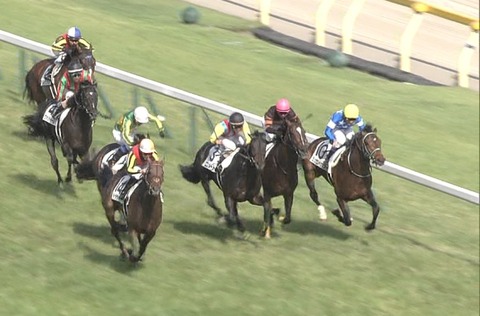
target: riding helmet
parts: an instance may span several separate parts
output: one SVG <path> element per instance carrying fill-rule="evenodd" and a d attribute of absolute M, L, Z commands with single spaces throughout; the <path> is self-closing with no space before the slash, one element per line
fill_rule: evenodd
<path fill-rule="evenodd" d="M 149 122 L 149 115 L 148 111 L 145 107 L 141 106 L 139 106 L 134 110 L 134 114 L 135 120 L 139 123 L 144 124 Z"/>
<path fill-rule="evenodd" d="M 278 100 L 275 107 L 276 107 L 276 111 L 280 113 L 287 113 L 289 112 L 291 108 L 290 109 L 290 104 L 288 100 L 284 98 L 283 98 L 279 100 Z"/>
<path fill-rule="evenodd" d="M 154 152 L 155 151 L 155 147 L 153 142 L 151 139 L 145 138 L 141 140 L 140 145 L 140 150 L 142 153 L 149 154 Z"/>
<path fill-rule="evenodd" d="M 235 112 L 231 114 L 229 118 L 229 123 L 234 126 L 240 126 L 244 124 L 244 118 L 242 114 L 238 112 Z"/>
<path fill-rule="evenodd" d="M 68 28 L 67 35 L 70 40 L 79 40 L 81 37 L 81 32 L 79 28 L 75 27 Z"/>
<path fill-rule="evenodd" d="M 353 104 L 347 104 L 344 109 L 344 116 L 348 119 L 357 119 L 359 115 L 359 109 L 357 105 Z"/>
<path fill-rule="evenodd" d="M 68 72 L 70 73 L 74 73 L 81 72 L 83 68 L 81 64 L 77 61 L 72 61 L 68 66 Z"/>

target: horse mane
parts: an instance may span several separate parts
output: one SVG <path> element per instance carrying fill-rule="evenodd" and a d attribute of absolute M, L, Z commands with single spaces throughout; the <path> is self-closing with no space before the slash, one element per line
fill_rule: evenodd
<path fill-rule="evenodd" d="M 365 126 L 365 127 L 363 131 L 368 133 L 373 132 L 374 132 L 374 128 L 372 124 L 371 123 L 367 123 Z"/>

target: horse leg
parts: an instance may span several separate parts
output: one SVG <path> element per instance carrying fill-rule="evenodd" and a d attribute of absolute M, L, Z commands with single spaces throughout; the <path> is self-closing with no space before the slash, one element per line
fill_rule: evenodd
<path fill-rule="evenodd" d="M 229 197 L 225 197 L 225 203 L 229 213 L 228 217 L 229 217 L 228 221 L 231 226 L 234 222 L 235 223 L 239 232 L 243 234 L 245 233 L 245 228 L 238 214 L 238 203 L 233 198 Z"/>
<path fill-rule="evenodd" d="M 377 219 L 379 214 L 380 208 L 378 204 L 372 191 L 373 190 L 369 190 L 366 196 L 361 198 L 365 201 L 372 207 L 372 212 L 373 216 L 372 221 L 370 224 L 365 227 L 365 230 L 370 231 L 374 229 L 375 229 Z"/>
<path fill-rule="evenodd" d="M 308 187 L 311 200 L 317 205 L 317 208 L 319 212 L 319 218 L 322 222 L 327 220 L 327 214 L 325 210 L 325 208 L 321 203 L 318 197 L 318 194 L 315 187 L 315 171 L 310 168 L 307 171 L 307 167 L 304 166 L 304 175 L 307 186 Z"/>
<path fill-rule="evenodd" d="M 289 224 L 291 221 L 291 211 L 293 204 L 293 192 L 290 194 L 283 195 L 284 201 L 285 213 L 285 217 L 280 221 L 284 224 Z"/>
<path fill-rule="evenodd" d="M 51 164 L 57 176 L 57 183 L 60 185 L 63 181 L 59 171 L 58 160 L 56 156 L 55 149 L 55 140 L 46 138 L 45 140 L 46 142 L 47 149 L 49 153 L 51 160 Z"/>
<path fill-rule="evenodd" d="M 216 204 L 212 195 L 208 180 L 202 180 L 201 183 L 204 190 L 207 195 L 207 204 L 216 211 L 217 214 L 219 218 L 222 217 L 223 217 L 222 211 Z"/>
<path fill-rule="evenodd" d="M 72 166 L 75 162 L 76 164 L 76 155 L 75 155 L 70 147 L 66 145 L 65 144 L 62 148 L 63 152 L 66 157 L 68 164 L 68 168 L 67 175 L 65 180 L 67 183 L 72 181 Z"/>
<path fill-rule="evenodd" d="M 264 201 L 263 205 L 264 211 L 264 221 L 261 233 L 265 238 L 266 239 L 270 239 L 271 237 L 272 225 L 273 221 L 272 212 L 272 207 L 271 198 L 269 197 L 264 197 Z"/>
<path fill-rule="evenodd" d="M 340 207 L 341 213 L 337 210 L 332 211 L 332 213 L 336 216 L 339 221 L 343 223 L 347 226 L 351 226 L 352 222 L 352 219 L 350 215 L 350 210 L 348 205 L 347 202 L 337 197 L 337 202 Z"/>
<path fill-rule="evenodd" d="M 263 205 L 264 200 L 262 195 L 259 193 L 252 198 L 248 200 L 252 205 L 256 205 L 258 206 Z"/>
<path fill-rule="evenodd" d="M 147 246 L 151 240 L 152 240 L 156 233 L 155 229 L 154 231 L 146 233 L 143 237 L 139 242 L 140 247 L 139 249 L 138 256 L 134 257 L 136 262 L 141 261 L 144 254 L 146 250 Z"/>
<path fill-rule="evenodd" d="M 111 229 L 111 233 L 115 238 L 118 241 L 121 252 L 122 259 L 123 258 L 129 258 L 129 253 L 121 239 L 119 233 L 119 229 L 118 224 L 115 220 L 115 211 L 114 202 L 110 199 L 107 198 L 107 200 L 102 201 L 103 206 L 105 210 L 105 214 L 110 225 Z"/>

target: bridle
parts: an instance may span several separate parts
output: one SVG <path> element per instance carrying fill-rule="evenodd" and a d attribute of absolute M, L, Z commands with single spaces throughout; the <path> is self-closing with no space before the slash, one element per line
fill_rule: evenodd
<path fill-rule="evenodd" d="M 359 145 L 359 137 L 355 137 L 355 139 L 352 145 L 356 145 L 359 149 L 363 156 L 371 163 L 375 163 L 374 155 L 377 151 L 381 151 L 381 147 L 376 147 L 372 150 L 369 150 L 367 142 L 367 138 L 370 136 L 376 137 L 376 132 L 368 132 L 361 138 L 361 142 Z M 348 153 L 347 160 L 349 168 L 351 173 L 358 177 L 362 178 L 371 177 L 371 171 L 372 169 L 371 164 L 368 165 L 369 169 L 368 174 L 363 175 L 356 173 L 353 169 L 351 165 L 351 156 L 352 150 L 350 149 Z"/>
<path fill-rule="evenodd" d="M 88 93 L 94 93 L 92 88 L 92 91 L 87 91 L 82 89 L 87 89 L 81 87 L 79 91 L 74 95 L 73 100 L 74 104 L 77 108 L 81 109 L 86 112 L 89 117 L 90 121 L 94 122 L 96 118 L 97 114 L 96 104 L 93 104 L 93 108 L 94 109 L 89 109 L 84 105 L 88 103 L 86 102 L 91 102 L 93 103 L 93 101 L 89 101 L 86 95 Z M 94 87 L 93 84 L 92 87 Z"/>
<path fill-rule="evenodd" d="M 143 176 L 143 180 L 147 186 L 149 195 L 158 196 L 162 193 L 161 192 L 162 177 L 157 175 L 151 176 L 151 181 L 149 181 L 149 179 L 148 175 L 150 174 L 152 166 L 150 162 L 147 167 L 147 171 L 145 175 Z M 162 166 L 158 164 L 153 167 L 157 168 L 162 168 Z"/>

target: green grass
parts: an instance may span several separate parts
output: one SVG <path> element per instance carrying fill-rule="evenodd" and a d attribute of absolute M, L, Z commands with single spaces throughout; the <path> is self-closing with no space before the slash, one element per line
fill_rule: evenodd
<path fill-rule="evenodd" d="M 252 237 L 248 242 L 236 241 L 231 230 L 214 223 L 214 212 L 206 205 L 203 190 L 181 178 L 177 165 L 191 162 L 194 156 L 190 151 L 190 106 L 179 101 L 140 90 L 141 97 L 149 93 L 158 105 L 173 138 L 155 140 L 166 159 L 165 220 L 147 251 L 145 261 L 136 269 L 118 259 L 119 251 L 110 233 L 94 182 L 76 183 L 59 190 L 44 143 L 28 138 L 20 117 L 33 111 L 21 97 L 17 48 L 0 42 L 0 129 L 3 133 L 0 149 L 0 247 L 3 255 L 0 264 L 0 315 L 9 315 L 320 315 L 479 315 L 479 219 L 478 206 L 375 170 L 374 189 L 382 209 L 376 231 L 367 234 L 362 227 L 372 219 L 369 207 L 359 200 L 351 203 L 354 225 L 348 229 L 330 217 L 327 223 L 318 222 L 315 206 L 309 199 L 301 171 L 293 209 L 293 222 L 287 227 L 276 226 L 277 235 L 269 242 L 256 237 L 263 216 L 260 208 L 244 204 L 240 206 L 241 215 Z M 378 127 L 385 155 L 392 162 L 478 192 L 479 188 L 479 93 L 458 88 L 416 86 L 387 81 L 348 69 L 332 69 L 318 59 L 294 53 L 257 40 L 247 30 L 256 24 L 202 9 L 200 25 L 184 25 L 179 22 L 179 12 L 188 4 L 176 1 L 146 1 L 134 5 L 127 1 L 68 1 L 61 6 L 49 0 L 39 2 L 21 1 L 1 1 L 0 29 L 47 44 L 72 24 L 79 25 L 86 38 L 94 43 L 97 61 L 260 115 L 279 97 L 288 97 L 301 117 L 314 112 L 314 117 L 304 123 L 308 133 L 321 134 L 330 114 L 347 102 L 359 103 L 364 118 Z M 132 107 L 132 87 L 99 74 L 98 81 L 119 114 Z M 95 127 L 94 147 L 98 148 L 111 141 L 112 120 L 99 119 Z M 333 190 L 323 181 L 318 179 L 316 187 L 329 210 L 336 206 Z M 198 111 L 196 141 L 198 147 L 209 135 L 210 131 Z M 221 118 L 219 114 L 209 113 L 213 122 Z M 221 203 L 221 193 L 215 188 L 217 203 Z M 65 174 L 65 161 L 61 157 L 61 172 Z M 72 6 L 79 17 L 72 20 Z M 146 131 L 154 132 L 153 126 L 146 126 Z"/>

